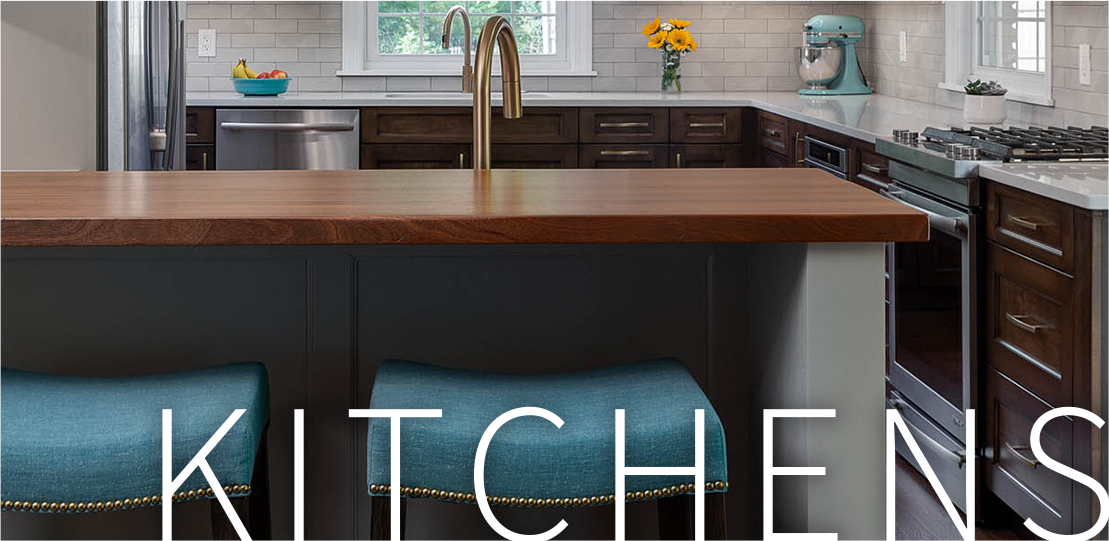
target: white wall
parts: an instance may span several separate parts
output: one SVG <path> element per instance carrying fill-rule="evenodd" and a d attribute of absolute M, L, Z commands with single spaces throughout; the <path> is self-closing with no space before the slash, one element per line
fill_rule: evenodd
<path fill-rule="evenodd" d="M 0 107 L 0 170 L 35 170 L 96 169 L 96 4 L 92 2 L 7 2 L 0 3 Z"/>

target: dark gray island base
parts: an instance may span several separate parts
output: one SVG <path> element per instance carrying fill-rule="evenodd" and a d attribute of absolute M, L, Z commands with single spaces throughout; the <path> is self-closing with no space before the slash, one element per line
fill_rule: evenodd
<path fill-rule="evenodd" d="M 131 198 L 132 206 L 102 198 L 101 209 L 81 215 L 46 195 L 16 204 L 20 191 L 5 173 L 2 266 L 3 366 L 57 373 L 115 375 L 181 370 L 234 361 L 261 361 L 269 368 L 271 391 L 270 465 L 274 536 L 292 537 L 292 409 L 306 408 L 306 534 L 309 539 L 368 538 L 370 506 L 366 483 L 366 421 L 347 418 L 348 408 L 366 407 L 376 368 L 388 357 L 499 372 L 538 373 L 569 371 L 666 356 L 681 358 L 705 390 L 723 420 L 727 437 L 730 490 L 727 496 L 730 538 L 762 537 L 762 408 L 836 408 L 836 419 L 780 420 L 774 426 L 776 466 L 826 466 L 827 476 L 780 478 L 775 484 L 775 513 L 788 531 L 837 532 L 842 539 L 883 537 L 884 293 L 883 240 L 911 240 L 927 234 L 926 220 L 847 183 L 843 193 L 860 200 L 859 212 L 878 221 L 885 216 L 908 226 L 884 239 L 833 225 L 845 215 L 798 217 L 815 236 L 752 242 L 678 243 L 660 238 L 625 244 L 496 242 L 424 245 L 143 246 L 142 229 L 126 230 L 144 194 Z M 6 513 L 0 533 L 5 537 L 156 538 L 161 515 L 156 508 L 122 512 L 48 517 Z M 476 508 L 417 499 L 409 504 L 409 537 L 495 538 Z M 493 508 L 503 524 L 522 533 L 539 533 L 564 517 L 569 538 L 610 538 L 614 529 L 612 507 L 581 510 L 521 510 Z M 52 240 L 90 229 L 52 229 L 52 215 L 68 228 L 81 220 L 115 220 L 112 232 L 134 240 L 131 246 L 83 246 L 71 241 L 34 246 L 33 230 Z M 174 537 L 196 538 L 208 535 L 208 505 L 175 505 Z M 657 526 L 653 503 L 628 505 L 627 538 L 653 537 Z M 701 193 L 677 181 L 668 191 L 675 205 L 732 196 L 718 190 Z M 663 209 L 655 214 L 683 228 L 698 218 Z M 760 219 L 739 214 L 714 217 L 721 225 L 733 218 Z M 820 189 L 840 180 L 809 177 Z M 735 231 L 700 229 L 703 235 L 736 235 Z M 553 212 L 559 205 L 544 204 L 532 213 Z M 148 193 L 146 211 L 157 207 L 156 195 Z M 677 457 L 674 466 L 692 465 L 692 457 Z M 790 201 L 794 212 L 804 213 L 803 202 Z M 819 242 L 830 233 L 842 242 Z M 151 218 L 175 223 L 163 213 Z"/>

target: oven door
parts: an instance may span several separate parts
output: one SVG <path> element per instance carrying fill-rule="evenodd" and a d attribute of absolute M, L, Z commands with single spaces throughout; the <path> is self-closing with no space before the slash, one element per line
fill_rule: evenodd
<path fill-rule="evenodd" d="M 965 409 L 975 408 L 977 379 L 976 336 L 976 267 L 975 216 L 967 210 L 954 207 L 895 184 L 883 195 L 929 215 L 930 239 L 921 243 L 894 243 L 890 251 L 890 352 L 889 377 L 892 384 L 906 399 L 961 442 L 965 442 Z"/>

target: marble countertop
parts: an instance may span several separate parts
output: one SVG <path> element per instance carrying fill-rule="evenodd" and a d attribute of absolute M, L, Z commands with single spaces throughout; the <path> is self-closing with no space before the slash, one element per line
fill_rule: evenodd
<path fill-rule="evenodd" d="M 1090 210 L 1109 210 L 1109 164 L 1103 163 L 1090 164 L 1068 163 L 1009 163 L 979 166 L 979 173 L 981 177 L 1044 196 L 1066 203 Z"/>

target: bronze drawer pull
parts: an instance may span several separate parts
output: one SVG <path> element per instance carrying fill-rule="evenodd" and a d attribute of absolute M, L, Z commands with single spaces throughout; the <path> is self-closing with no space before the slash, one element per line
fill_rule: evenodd
<path fill-rule="evenodd" d="M 464 153 L 460 153 L 459 156 L 459 166 L 460 170 L 465 168 L 464 163 Z"/>
<path fill-rule="evenodd" d="M 682 156 L 681 152 L 677 152 L 676 155 L 676 167 L 681 169 L 682 165 Z"/>
<path fill-rule="evenodd" d="M 1029 446 L 1013 446 L 1009 443 L 1007 441 L 1005 445 L 1009 452 L 1015 456 L 1021 461 L 1035 470 L 1041 462 L 1037 460 L 1030 459 L 1023 455 L 1020 451 L 1025 450 L 1029 450 Z"/>
<path fill-rule="evenodd" d="M 1029 316 L 1021 315 L 1016 315 L 1006 312 L 1006 319 L 1021 329 L 1034 334 L 1041 328 L 1046 327 L 1043 325 L 1036 325 L 1025 322 L 1022 318 L 1026 318 Z"/>
<path fill-rule="evenodd" d="M 766 135 L 770 137 L 780 137 L 781 133 L 779 130 L 764 129 L 763 131 L 764 135 Z"/>
<path fill-rule="evenodd" d="M 715 122 L 711 123 L 701 122 L 693 122 L 688 124 L 690 128 L 699 128 L 718 127 L 723 128 L 726 124 L 723 122 Z"/>
<path fill-rule="evenodd" d="M 202 155 L 202 170 L 208 170 L 208 156 L 207 152 L 203 152 Z"/>
<path fill-rule="evenodd" d="M 1011 215 L 1007 217 L 1011 222 L 1017 225 L 1032 231 L 1037 231 L 1041 226 L 1048 225 L 1034 222 L 1026 219 Z"/>
<path fill-rule="evenodd" d="M 628 128 L 647 127 L 650 125 L 646 122 L 601 122 L 597 125 L 602 128 Z"/>
<path fill-rule="evenodd" d="M 882 174 L 887 170 L 879 166 L 872 165 L 862 161 L 861 166 L 864 170 L 871 172 L 871 173 Z"/>
<path fill-rule="evenodd" d="M 649 155 L 649 151 L 643 150 L 602 150 L 599 155 L 606 156 L 645 156 Z"/>

